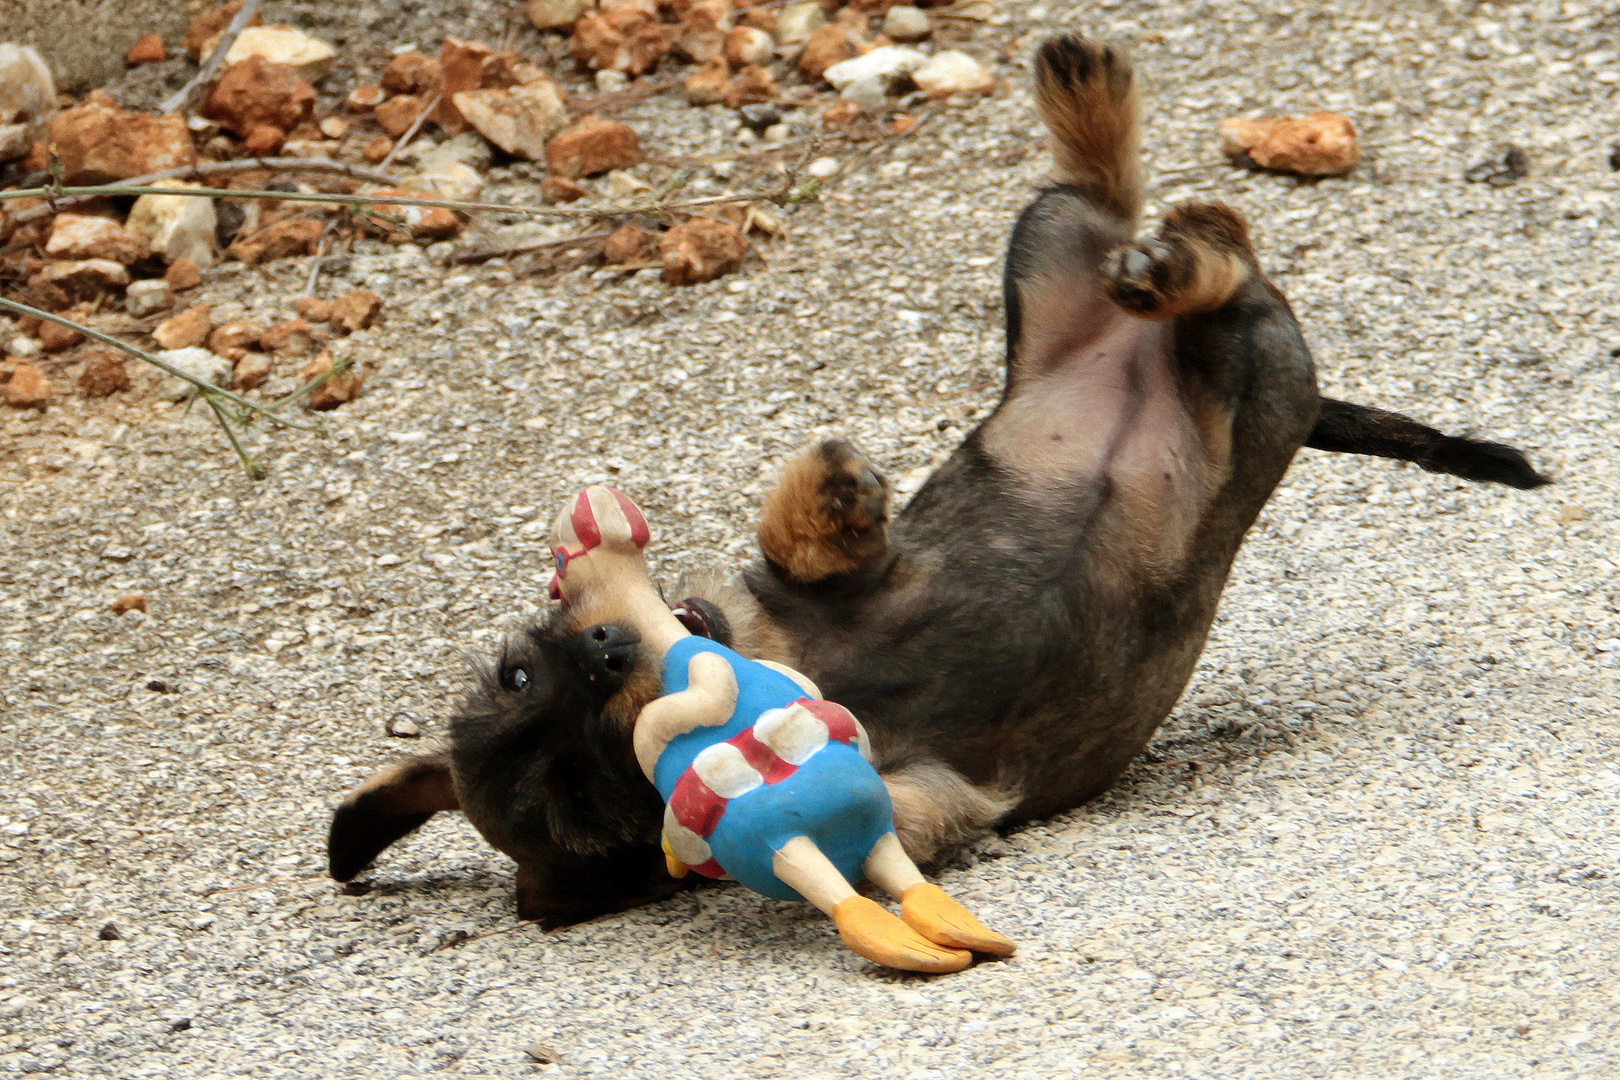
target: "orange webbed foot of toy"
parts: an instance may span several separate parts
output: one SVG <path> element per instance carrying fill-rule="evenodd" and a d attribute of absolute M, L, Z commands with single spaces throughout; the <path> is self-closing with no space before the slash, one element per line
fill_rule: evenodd
<path fill-rule="evenodd" d="M 1010 956 L 1016 951 L 1017 945 L 1008 938 L 985 927 L 964 907 L 937 886 L 930 883 L 921 883 L 906 889 L 900 897 L 904 922 L 922 936 L 942 946 L 999 956 Z"/>
<path fill-rule="evenodd" d="M 941 946 L 923 936 L 871 899 L 853 895 L 837 904 L 832 915 L 846 945 L 858 954 L 878 964 L 900 970 L 930 973 L 948 973 L 962 970 L 972 964 L 971 952 Z"/>

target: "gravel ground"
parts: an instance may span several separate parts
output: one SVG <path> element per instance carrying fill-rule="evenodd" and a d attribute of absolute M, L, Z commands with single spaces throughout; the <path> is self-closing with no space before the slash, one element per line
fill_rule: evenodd
<path fill-rule="evenodd" d="M 330 437 L 259 436 L 270 480 L 247 483 L 209 421 L 140 392 L 0 417 L 0 777 L 0 1071 L 99 1076 L 907 1076 L 1584 1077 L 1620 1075 L 1613 978 L 1620 965 L 1620 768 L 1612 723 L 1620 649 L 1616 577 L 1616 184 L 1606 160 L 1614 116 L 1616 17 L 1583 3 L 1205 3 L 1014 7 L 969 43 L 1012 88 L 942 114 L 810 209 L 746 273 L 695 289 L 587 270 L 535 281 L 493 263 L 450 278 L 416 249 L 363 251 L 327 279 L 384 288 L 388 318 L 349 346 L 372 371 L 366 395 L 330 416 Z M 1240 555 L 1205 661 L 1151 751 L 1108 796 L 1078 811 L 977 845 L 938 879 L 1024 947 L 1016 958 L 936 980 L 881 973 L 844 951 L 816 912 L 717 887 L 550 936 L 513 919 L 511 866 L 450 815 L 385 855 L 366 892 L 344 892 L 320 873 L 328 810 L 351 784 L 417 745 L 384 733 L 401 714 L 438 733 L 467 661 L 543 603 L 545 521 L 583 483 L 611 478 L 649 509 L 663 568 L 741 563 L 762 488 L 784 456 L 821 432 L 852 433 L 909 489 L 988 406 L 999 374 L 999 245 L 1044 167 L 1026 86 L 1030 45 L 1049 29 L 1083 23 L 1132 44 L 1154 87 L 1147 141 L 1158 201 L 1216 195 L 1243 209 L 1316 350 L 1325 391 L 1525 445 L 1560 485 L 1531 494 L 1473 487 L 1383 463 L 1304 452 Z M 1351 178 L 1310 184 L 1215 165 L 1213 130 L 1228 114 L 1342 109 L 1359 124 L 1370 158 Z M 625 115 L 653 140 L 702 152 L 737 144 L 714 114 L 655 99 Z M 261 312 L 285 309 L 303 284 L 301 261 L 215 274 L 206 291 Z M 1465 169 L 1507 141 L 1529 150 L 1533 174 L 1507 188 L 1461 182 Z M 111 616 L 109 601 L 132 589 L 149 596 L 150 615 Z"/>

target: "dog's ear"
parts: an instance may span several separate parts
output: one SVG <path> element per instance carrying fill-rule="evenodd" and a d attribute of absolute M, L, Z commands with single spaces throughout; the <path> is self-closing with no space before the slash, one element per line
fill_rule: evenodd
<path fill-rule="evenodd" d="M 376 774 L 351 793 L 335 811 L 328 836 L 328 870 L 337 881 L 348 881 L 362 871 L 383 850 L 418 827 L 439 811 L 459 809 L 447 754 L 441 752 L 418 756 Z"/>

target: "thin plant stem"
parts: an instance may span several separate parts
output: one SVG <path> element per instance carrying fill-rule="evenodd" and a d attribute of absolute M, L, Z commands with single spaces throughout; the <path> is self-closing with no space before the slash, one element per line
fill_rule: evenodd
<path fill-rule="evenodd" d="M 391 164 L 398 153 L 414 138 L 431 114 L 438 106 L 443 96 L 442 92 L 436 93 L 392 147 L 382 161 L 378 163 L 378 168 L 383 171 Z"/>
<path fill-rule="evenodd" d="M 249 479 L 256 481 L 266 479 L 267 471 L 261 462 L 247 453 L 237 436 L 223 408 L 212 395 L 206 395 L 206 401 L 212 410 L 232 447 L 239 458 Z"/>
<path fill-rule="evenodd" d="M 213 78 L 240 32 L 246 27 L 258 10 L 261 0 L 246 0 L 219 38 L 214 49 L 193 78 L 159 107 L 163 114 L 187 113 L 197 97 Z"/>

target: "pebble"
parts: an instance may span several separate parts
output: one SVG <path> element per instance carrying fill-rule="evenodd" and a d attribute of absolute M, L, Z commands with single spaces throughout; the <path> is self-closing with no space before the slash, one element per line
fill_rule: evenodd
<path fill-rule="evenodd" d="M 862 81 L 878 81 L 886 89 L 901 76 L 914 73 L 930 62 L 927 55 L 911 47 L 890 45 L 877 48 L 863 55 L 834 65 L 825 71 L 824 78 L 841 93 L 852 84 Z"/>
<path fill-rule="evenodd" d="M 388 735 L 399 738 L 415 738 L 420 737 L 422 730 L 421 725 L 407 715 L 399 714 L 387 721 L 385 730 Z"/>
<path fill-rule="evenodd" d="M 59 112 L 49 125 L 48 148 L 61 160 L 64 181 L 70 184 L 104 183 L 191 165 L 197 159 L 188 125 L 183 117 L 131 113 L 114 106 L 95 101 Z"/>
<path fill-rule="evenodd" d="M 233 366 L 230 361 L 204 348 L 198 347 L 187 347 L 182 349 L 159 351 L 153 355 L 171 366 L 199 380 L 217 386 L 225 386 L 230 382 Z M 193 384 L 174 376 L 167 376 L 159 393 L 168 400 L 177 401 L 184 400 L 194 392 Z"/>
<path fill-rule="evenodd" d="M 775 105 L 761 103 L 741 106 L 737 111 L 744 126 L 756 134 L 761 134 L 768 129 L 780 123 L 782 119 L 782 113 Z"/>
<path fill-rule="evenodd" d="M 6 42 L 0 44 L 0 121 L 7 123 L 19 120 L 34 120 L 57 108 L 57 92 L 50 69 L 35 47 Z"/>
<path fill-rule="evenodd" d="M 776 40 L 783 45 L 806 40 L 816 31 L 825 25 L 827 21 L 820 0 L 798 0 L 782 8 L 778 14 Z"/>
<path fill-rule="evenodd" d="M 312 118 L 316 92 L 312 84 L 288 67 L 269 63 L 259 56 L 253 55 L 226 67 L 199 107 L 199 113 L 240 136 L 250 136 L 253 132 L 269 128 L 279 131 L 282 137 Z"/>
<path fill-rule="evenodd" d="M 152 331 L 153 340 L 164 350 L 181 350 L 203 345 L 207 341 L 213 326 L 209 305 L 197 304 L 162 321 Z"/>
<path fill-rule="evenodd" d="M 465 119 L 483 136 L 506 153 L 532 161 L 546 161 L 547 142 L 567 124 L 567 113 L 555 85 L 547 78 L 529 84 L 508 89 L 471 90 L 454 95 L 453 101 Z"/>
<path fill-rule="evenodd" d="M 526 11 L 531 23 L 539 30 L 569 30 L 581 15 L 593 6 L 593 0 L 529 0 Z"/>
<path fill-rule="evenodd" d="M 161 34 L 151 33 L 142 37 L 130 48 L 125 58 L 126 65 L 133 67 L 151 63 L 158 63 L 167 59 L 167 51 Z"/>
<path fill-rule="evenodd" d="M 267 63 L 291 66 L 299 78 L 317 84 L 332 68 L 336 60 L 336 50 L 329 44 L 290 26 L 251 26 L 242 30 L 225 54 L 224 63 L 227 67 L 255 57 Z M 204 50 L 203 61 L 214 48 L 211 42 Z"/>
<path fill-rule="evenodd" d="M 1485 183 L 1496 187 L 1508 186 L 1530 174 L 1530 164 L 1527 152 L 1519 146 L 1510 145 L 1500 149 L 1495 155 L 1469 168 L 1464 174 L 1464 180 L 1475 183 Z"/>
<path fill-rule="evenodd" d="M 738 68 L 750 65 L 765 65 L 774 58 L 775 42 L 771 35 L 762 29 L 750 26 L 737 26 L 732 29 L 726 38 L 725 57 L 732 67 Z"/>
<path fill-rule="evenodd" d="M 885 13 L 882 24 L 882 32 L 894 41 L 903 42 L 920 40 L 929 36 L 934 30 L 930 17 L 920 8 L 908 5 L 895 5 Z"/>
<path fill-rule="evenodd" d="M 112 602 L 111 609 L 115 615 L 123 615 L 130 611 L 139 611 L 144 613 L 148 610 L 146 597 L 139 593 L 129 593 L 120 596 Z"/>
<path fill-rule="evenodd" d="M 546 160 L 551 172 L 566 178 L 576 179 L 634 166 L 642 160 L 640 141 L 635 131 L 626 124 L 592 115 L 565 129 L 551 139 L 546 148 Z"/>
<path fill-rule="evenodd" d="M 709 281 L 738 269 L 748 249 L 748 241 L 739 229 L 728 221 L 702 217 L 692 217 L 665 232 L 660 241 L 659 248 L 663 263 L 662 279 L 672 285 L 690 285 Z"/>
<path fill-rule="evenodd" d="M 43 346 L 38 337 L 28 334 L 18 333 L 9 338 L 6 344 L 7 355 L 17 357 L 26 358 L 38 356 L 44 351 Z"/>
<path fill-rule="evenodd" d="M 84 363 L 77 381 L 80 391 L 88 397 L 105 398 L 116 392 L 130 388 L 131 382 L 127 370 L 127 357 L 122 351 L 105 348 L 95 348 L 79 353 Z"/>
<path fill-rule="evenodd" d="M 214 260 L 217 242 L 218 217 L 213 199 L 199 196 L 153 194 L 137 197 L 126 221 L 126 229 L 146 240 L 152 250 L 161 253 L 173 264 L 185 259 L 197 266 L 210 265 Z M 164 186 L 178 188 L 194 188 L 204 185 L 183 181 L 167 181 Z"/>
<path fill-rule="evenodd" d="M 958 50 L 947 50 L 935 54 L 923 65 L 912 72 L 912 78 L 920 89 L 934 98 L 955 94 L 988 93 L 995 88 L 995 77 L 973 57 Z"/>
<path fill-rule="evenodd" d="M 143 318 L 166 309 L 173 301 L 173 292 L 168 282 L 162 279 L 146 279 L 132 282 L 125 290 L 125 311 L 135 318 Z"/>
<path fill-rule="evenodd" d="M 1223 153 L 1233 158 L 1246 157 L 1262 169 L 1308 176 L 1342 175 L 1353 168 L 1359 157 L 1355 128 L 1345 116 L 1326 112 L 1317 112 L 1301 118 L 1275 118 L 1261 119 L 1231 118 L 1221 124 L 1219 131 Z"/>
<path fill-rule="evenodd" d="M 824 156 L 811 161 L 805 171 L 812 177 L 824 179 L 834 175 L 840 170 L 840 163 L 837 158 L 830 156 Z"/>
<path fill-rule="evenodd" d="M 103 258 L 127 265 L 147 256 L 151 250 L 145 237 L 127 229 L 116 221 L 105 217 L 60 213 L 53 220 L 45 248 L 47 254 L 59 258 L 76 259 Z"/>
<path fill-rule="evenodd" d="M 37 365 L 29 362 L 17 363 L 12 371 L 11 377 L 0 386 L 7 404 L 14 408 L 43 408 L 49 401 L 53 392 L 51 381 Z"/>

